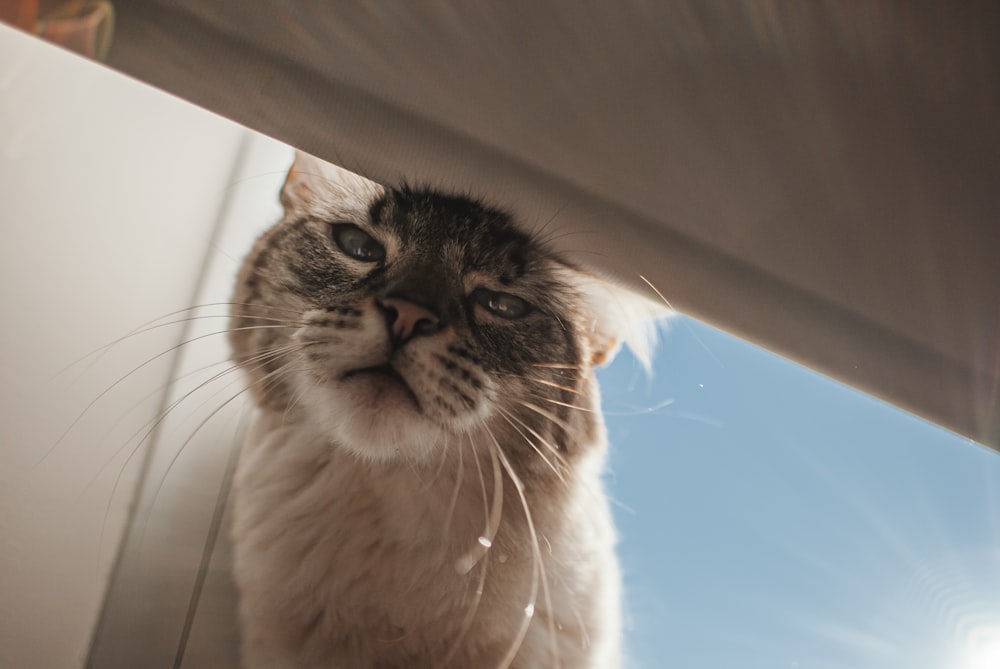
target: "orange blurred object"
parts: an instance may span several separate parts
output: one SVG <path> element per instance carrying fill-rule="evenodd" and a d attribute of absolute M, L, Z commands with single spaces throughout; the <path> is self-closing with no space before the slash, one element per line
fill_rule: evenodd
<path fill-rule="evenodd" d="M 104 59 L 110 47 L 114 23 L 114 12 L 111 3 L 106 0 L 66 0 L 59 2 L 32 0 L 0 0 L 0 20 L 90 58 Z"/>
<path fill-rule="evenodd" d="M 0 0 L 0 20 L 27 31 L 33 32 L 38 14 L 38 0 Z"/>

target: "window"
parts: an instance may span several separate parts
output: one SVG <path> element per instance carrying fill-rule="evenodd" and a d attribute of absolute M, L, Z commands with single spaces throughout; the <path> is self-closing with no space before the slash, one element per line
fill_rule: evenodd
<path fill-rule="evenodd" d="M 1000 666 L 1000 457 L 994 452 L 698 322 L 681 317 L 661 341 L 651 379 L 625 353 L 601 373 L 612 450 L 608 480 L 621 539 L 620 550 L 627 596 L 627 646 L 637 667 L 832 669 L 985 669 Z"/>

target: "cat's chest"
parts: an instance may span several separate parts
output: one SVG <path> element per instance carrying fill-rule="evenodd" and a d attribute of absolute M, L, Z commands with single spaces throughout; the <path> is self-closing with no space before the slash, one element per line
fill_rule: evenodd
<path fill-rule="evenodd" d="M 288 426 L 276 428 L 265 423 L 249 440 L 241 456 L 234 492 L 234 568 L 245 603 L 242 612 L 266 610 L 264 634 L 281 636 L 282 642 L 305 656 L 327 658 L 331 666 L 361 667 L 380 666 L 498 666 L 513 647 L 527 666 L 556 666 L 545 657 L 557 637 L 564 659 L 585 652 L 596 629 L 592 618 L 608 615 L 612 536 L 604 507 L 591 494 L 534 496 L 533 491 L 502 477 L 493 485 L 490 456 L 442 460 L 440 466 L 418 470 L 389 470 L 372 466 Z M 562 666 L 588 666 L 581 658 Z"/>
<path fill-rule="evenodd" d="M 284 429 L 251 443 L 241 459 L 236 488 L 236 540 L 254 546 L 254 564 L 244 566 L 261 572 L 261 580 L 281 582 L 289 600 L 315 599 L 317 604 L 351 619 L 378 608 L 392 624 L 406 625 L 410 619 L 425 618 L 430 603 L 449 611 L 478 596 L 479 570 L 460 568 L 465 556 L 477 550 L 492 500 L 487 486 L 478 477 L 478 468 L 443 461 L 442 466 L 418 472 L 377 470 L 349 454 L 340 453 L 292 429 Z M 493 581 L 522 561 L 518 555 L 493 550 Z"/>

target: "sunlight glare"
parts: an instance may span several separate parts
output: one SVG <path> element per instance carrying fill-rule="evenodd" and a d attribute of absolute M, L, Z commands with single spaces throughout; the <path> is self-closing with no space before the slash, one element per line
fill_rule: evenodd
<path fill-rule="evenodd" d="M 975 630 L 970 636 L 962 651 L 962 659 L 959 669 L 1000 669 L 1000 624 Z"/>

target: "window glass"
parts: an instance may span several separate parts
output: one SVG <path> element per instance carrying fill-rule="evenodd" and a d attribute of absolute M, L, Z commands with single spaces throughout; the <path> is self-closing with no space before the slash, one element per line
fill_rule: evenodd
<path fill-rule="evenodd" d="M 994 669 L 1000 666 L 1000 454 L 688 318 L 673 321 L 659 348 L 652 378 L 625 352 L 601 374 L 611 449 L 608 483 L 621 540 L 619 549 L 626 589 L 627 646 L 633 666 L 704 668 Z"/>

